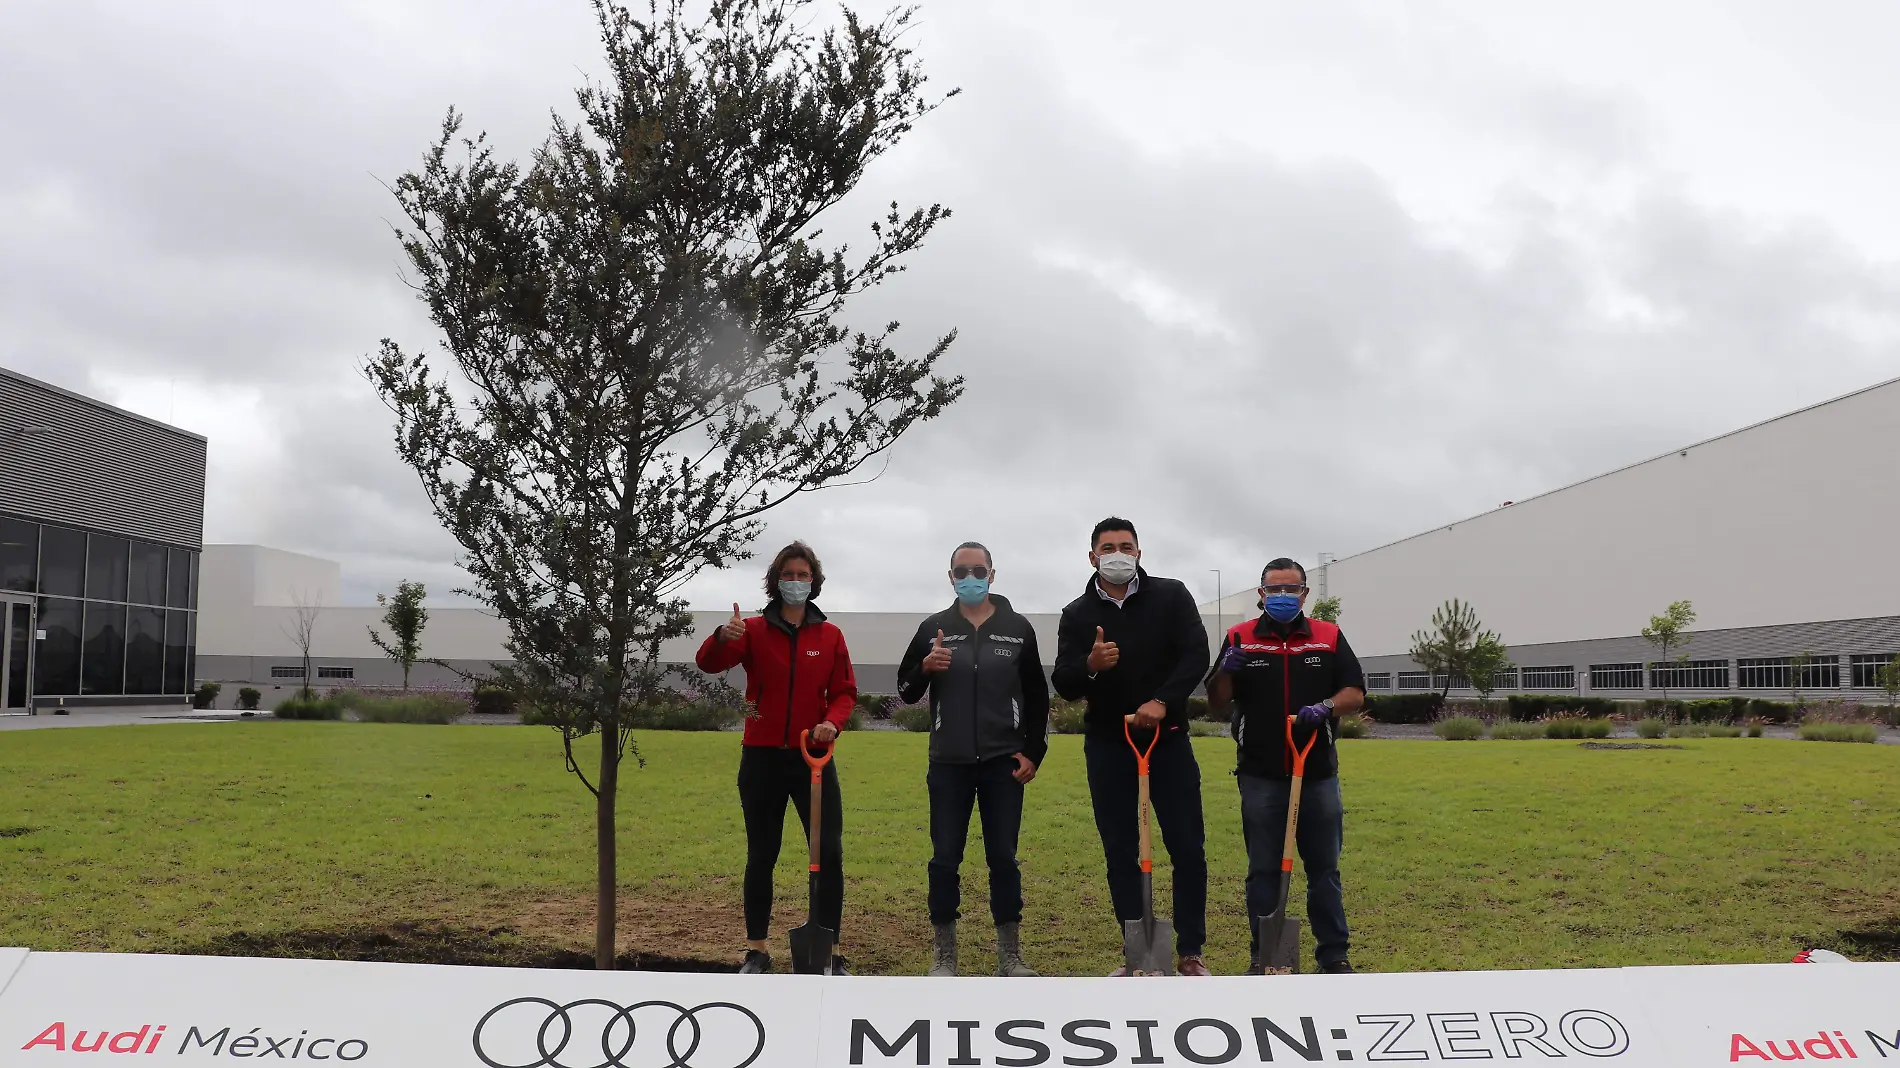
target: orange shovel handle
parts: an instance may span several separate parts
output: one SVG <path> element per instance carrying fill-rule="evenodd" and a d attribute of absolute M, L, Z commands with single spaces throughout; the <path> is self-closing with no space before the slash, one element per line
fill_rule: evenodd
<path fill-rule="evenodd" d="M 1124 735 L 1136 756 L 1138 767 L 1138 775 L 1146 777 L 1149 773 L 1149 758 L 1160 736 L 1160 728 L 1156 727 L 1150 740 L 1145 749 L 1139 746 L 1132 738 L 1131 727 L 1137 717 L 1131 714 L 1124 717 Z"/>
<path fill-rule="evenodd" d="M 800 735 L 800 752 L 805 762 L 811 770 L 811 781 L 818 784 L 822 779 L 822 768 L 832 760 L 835 747 L 835 741 L 824 746 L 822 755 L 814 757 L 810 749 L 810 730 L 803 730 Z"/>
<path fill-rule="evenodd" d="M 1293 776 L 1303 777 L 1304 763 L 1319 738 L 1319 730 L 1315 729 L 1304 747 L 1297 746 L 1294 741 L 1294 725 L 1297 717 L 1290 715 L 1285 719 L 1287 742 L 1293 756 Z"/>

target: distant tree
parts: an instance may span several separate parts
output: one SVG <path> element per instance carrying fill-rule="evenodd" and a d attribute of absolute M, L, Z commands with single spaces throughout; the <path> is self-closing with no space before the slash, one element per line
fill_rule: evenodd
<path fill-rule="evenodd" d="M 1876 682 L 1888 695 L 1891 708 L 1900 707 L 1900 655 L 1895 655 L 1888 663 L 1880 667 L 1876 674 Z M 1900 721 L 1896 721 L 1895 725 L 1900 726 Z"/>
<path fill-rule="evenodd" d="M 1504 644 L 1496 635 L 1486 632 L 1474 641 L 1465 661 L 1465 675 L 1481 698 L 1489 699 L 1496 686 L 1496 675 L 1513 667 Z"/>
<path fill-rule="evenodd" d="M 1806 683 L 1808 670 L 1814 659 L 1812 651 L 1805 650 L 1790 658 L 1790 673 L 1791 701 L 1798 715 L 1804 707 L 1801 691 Z"/>
<path fill-rule="evenodd" d="M 1687 662 L 1687 654 L 1679 654 L 1671 660 L 1671 652 L 1686 642 L 1684 631 L 1696 621 L 1696 615 L 1689 600 L 1679 600 L 1670 604 L 1661 615 L 1653 616 L 1641 632 L 1642 636 L 1658 649 L 1661 661 L 1677 666 Z M 1661 675 L 1664 681 L 1663 699 L 1666 705 L 1669 700 L 1668 681 L 1672 672 L 1666 671 Z"/>
<path fill-rule="evenodd" d="M 1462 676 L 1475 687 L 1479 681 L 1472 677 L 1473 654 L 1483 641 L 1487 646 L 1483 655 L 1493 663 L 1508 664 L 1503 658 L 1503 642 L 1498 636 L 1484 629 L 1471 605 L 1455 599 L 1447 602 L 1434 612 L 1428 628 L 1417 632 L 1412 636 L 1409 654 L 1412 660 L 1434 676 L 1442 676 L 1445 682 L 1440 694 L 1441 701 L 1448 695 L 1453 679 Z M 1492 686 L 1488 677 L 1483 681 L 1486 687 Z"/>
<path fill-rule="evenodd" d="M 1319 598 L 1314 602 L 1309 614 L 1311 618 L 1325 621 L 1337 624 L 1343 612 L 1341 598 L 1336 596 Z"/>
<path fill-rule="evenodd" d="M 313 693 L 313 660 L 312 651 L 316 626 L 324 606 L 322 596 L 301 589 L 292 593 L 293 613 L 291 621 L 283 628 L 285 634 L 299 651 L 302 671 L 302 684 L 299 692 L 300 696 L 307 697 Z"/>
<path fill-rule="evenodd" d="M 618 773 L 634 747 L 630 712 L 706 682 L 694 671 L 670 677 L 659 650 L 693 630 L 682 589 L 698 574 L 748 558 L 768 511 L 799 494 L 847 482 L 918 423 L 938 416 L 962 394 L 962 380 L 933 374 L 954 333 L 909 356 L 892 348 L 896 323 L 856 332 L 842 320 L 846 302 L 890 277 L 949 213 L 939 206 L 887 213 L 871 225 L 868 246 L 852 249 L 832 239 L 827 214 L 938 102 L 926 97 L 907 8 L 868 23 L 847 7 L 828 30 L 809 0 L 655 0 L 640 18 L 612 0 L 595 0 L 607 77 L 578 91 L 578 122 L 558 117 L 527 167 L 499 159 L 484 138 L 463 139 L 453 110 L 419 170 L 398 177 L 393 190 L 407 225 L 397 231 L 416 287 L 446 345 L 443 359 L 384 343 L 364 370 L 396 417 L 397 451 L 418 473 L 437 518 L 461 546 L 476 597 L 505 624 L 511 661 L 496 679 L 560 732 L 567 767 L 596 798 L 596 967 L 615 966 Z M 598 734 L 599 754 L 591 776 L 576 756 L 575 742 Z"/>
<path fill-rule="evenodd" d="M 420 637 L 428 622 L 428 612 L 423 604 L 426 594 L 424 583 L 400 581 L 395 595 L 376 594 L 377 604 L 385 609 L 382 620 L 391 633 L 391 638 L 387 640 L 374 628 L 369 628 L 370 640 L 387 656 L 398 663 L 402 671 L 402 688 L 406 691 L 409 687 L 411 670 L 414 664 L 422 659 Z"/>

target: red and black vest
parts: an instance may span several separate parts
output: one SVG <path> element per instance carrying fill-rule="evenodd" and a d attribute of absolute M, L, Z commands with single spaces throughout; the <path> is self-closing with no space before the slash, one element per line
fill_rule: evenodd
<path fill-rule="evenodd" d="M 1292 757 L 1288 747 L 1285 719 L 1302 708 L 1335 696 L 1343 687 L 1364 687 L 1363 672 L 1337 624 L 1300 616 L 1282 628 L 1265 616 L 1240 623 L 1228 630 L 1221 654 L 1237 644 L 1246 656 L 1244 668 L 1233 674 L 1232 734 L 1238 746 L 1238 768 L 1242 773 L 1286 779 L 1292 772 Z M 1307 779 L 1324 779 L 1337 774 L 1336 716 L 1323 725 L 1321 737 L 1307 758 L 1304 774 Z M 1304 745 L 1305 735 L 1295 734 Z"/>

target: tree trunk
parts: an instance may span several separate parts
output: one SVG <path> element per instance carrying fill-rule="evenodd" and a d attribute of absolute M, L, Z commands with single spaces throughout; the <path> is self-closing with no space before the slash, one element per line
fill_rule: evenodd
<path fill-rule="evenodd" d="M 596 967 L 600 970 L 611 970 L 615 968 L 617 867 L 615 827 L 618 757 L 618 717 L 616 713 L 601 728 L 601 758 L 598 779 L 597 816 L 597 884 Z"/>

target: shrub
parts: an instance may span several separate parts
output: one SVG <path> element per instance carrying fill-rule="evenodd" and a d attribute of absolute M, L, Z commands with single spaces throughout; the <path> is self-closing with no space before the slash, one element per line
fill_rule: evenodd
<path fill-rule="evenodd" d="M 1086 704 L 1081 701 L 1068 701 L 1059 699 L 1052 702 L 1050 714 L 1050 727 L 1052 732 L 1058 734 L 1080 734 L 1084 732 L 1084 719 Z"/>
<path fill-rule="evenodd" d="M 488 715 L 508 715 L 517 712 L 518 699 L 516 694 L 504 687 L 488 684 L 481 684 L 476 687 L 470 698 L 471 711 L 477 714 Z"/>
<path fill-rule="evenodd" d="M 1585 713 L 1600 717 L 1607 717 L 1622 711 L 1621 703 L 1607 699 L 1561 694 L 1512 694 L 1505 697 L 1505 712 L 1511 720 L 1530 721 L 1564 714 Z"/>
<path fill-rule="evenodd" d="M 1484 736 L 1485 726 L 1482 720 L 1468 716 L 1451 716 L 1436 722 L 1433 726 L 1433 733 L 1445 740 L 1477 740 Z"/>
<path fill-rule="evenodd" d="M 894 695 L 870 693 L 859 693 L 856 700 L 856 709 L 866 717 L 883 720 L 892 718 L 894 711 L 900 703 Z"/>
<path fill-rule="evenodd" d="M 362 722 L 446 725 L 456 722 L 469 710 L 467 704 L 453 696 L 426 693 L 384 697 L 373 697 L 357 693 L 332 697 L 344 708 L 351 709 Z"/>
<path fill-rule="evenodd" d="M 1801 724 L 1798 730 L 1799 739 L 1808 741 L 1873 743 L 1877 740 L 1878 729 L 1875 725 L 1866 723 L 1810 722 Z"/>
<path fill-rule="evenodd" d="M 1764 726 L 1758 719 L 1749 723 L 1747 727 L 1747 737 L 1754 738 L 1761 738 L 1764 734 Z"/>
<path fill-rule="evenodd" d="M 1670 727 L 1667 733 L 1669 738 L 1704 738 L 1709 736 L 1709 729 L 1706 724 L 1681 724 Z"/>
<path fill-rule="evenodd" d="M 338 720 L 342 718 L 343 702 L 334 696 L 320 697 L 313 694 L 307 696 L 302 694 L 285 699 L 274 710 L 274 715 L 278 718 L 297 720 Z"/>
<path fill-rule="evenodd" d="M 1793 704 L 1763 699 L 1747 699 L 1747 714 L 1765 723 L 1785 724 L 1792 721 L 1794 714 Z"/>
<path fill-rule="evenodd" d="M 245 687 L 238 690 L 238 709 L 254 711 L 258 709 L 261 698 L 261 691 L 252 687 Z"/>
<path fill-rule="evenodd" d="M 1741 727 L 1725 723 L 1714 723 L 1707 726 L 1707 735 L 1712 738 L 1740 738 L 1743 732 Z"/>
<path fill-rule="evenodd" d="M 1373 694 L 1367 696 L 1364 711 L 1367 716 L 1376 722 L 1390 724 L 1413 723 L 1429 723 L 1437 719 L 1440 711 L 1440 697 L 1435 693 Z"/>
<path fill-rule="evenodd" d="M 862 706 L 855 706 L 848 716 L 845 724 L 842 729 L 846 731 L 858 731 L 864 729 L 867 717 L 865 710 Z"/>
<path fill-rule="evenodd" d="M 1609 719 L 1601 717 L 1559 716 L 1544 721 L 1545 737 L 1556 739 L 1608 738 L 1612 732 L 1612 725 Z"/>
<path fill-rule="evenodd" d="M 1663 720 L 1656 718 L 1645 718 L 1637 723 L 1636 730 L 1638 737 L 1646 739 L 1662 738 L 1667 731 L 1667 725 Z"/>
<path fill-rule="evenodd" d="M 1692 723 L 1714 723 L 1740 720 L 1746 716 L 1749 699 L 1741 697 L 1693 700 L 1684 702 L 1683 707 L 1686 718 Z"/>
<path fill-rule="evenodd" d="M 193 694 L 191 704 L 194 709 L 209 709 L 214 707 L 216 699 L 221 690 L 221 684 L 214 682 L 204 682 L 199 685 Z"/>
<path fill-rule="evenodd" d="M 687 731 L 723 731 L 737 726 L 743 721 L 744 711 L 738 707 L 708 702 L 673 701 L 638 707 L 630 711 L 627 722 L 636 729 Z"/>
<path fill-rule="evenodd" d="M 1227 725 L 1223 722 L 1218 722 L 1206 720 L 1190 720 L 1188 725 L 1191 737 L 1226 737 Z"/>
<path fill-rule="evenodd" d="M 1365 716 L 1357 713 L 1340 716 L 1338 727 L 1338 738 L 1367 738 L 1370 732 L 1369 722 Z"/>
<path fill-rule="evenodd" d="M 1508 720 L 1500 720 L 1492 725 L 1490 737 L 1495 740 L 1525 740 L 1541 738 L 1545 736 L 1542 724 L 1519 722 Z"/>
<path fill-rule="evenodd" d="M 904 730 L 912 732 L 925 733 L 930 731 L 933 721 L 933 716 L 928 705 L 899 706 L 892 714 L 892 719 Z"/>
<path fill-rule="evenodd" d="M 1186 704 L 1186 714 L 1190 721 L 1205 721 L 1218 719 L 1224 722 L 1224 717 L 1215 717 L 1211 710 L 1208 698 L 1196 695 L 1188 698 Z"/>

